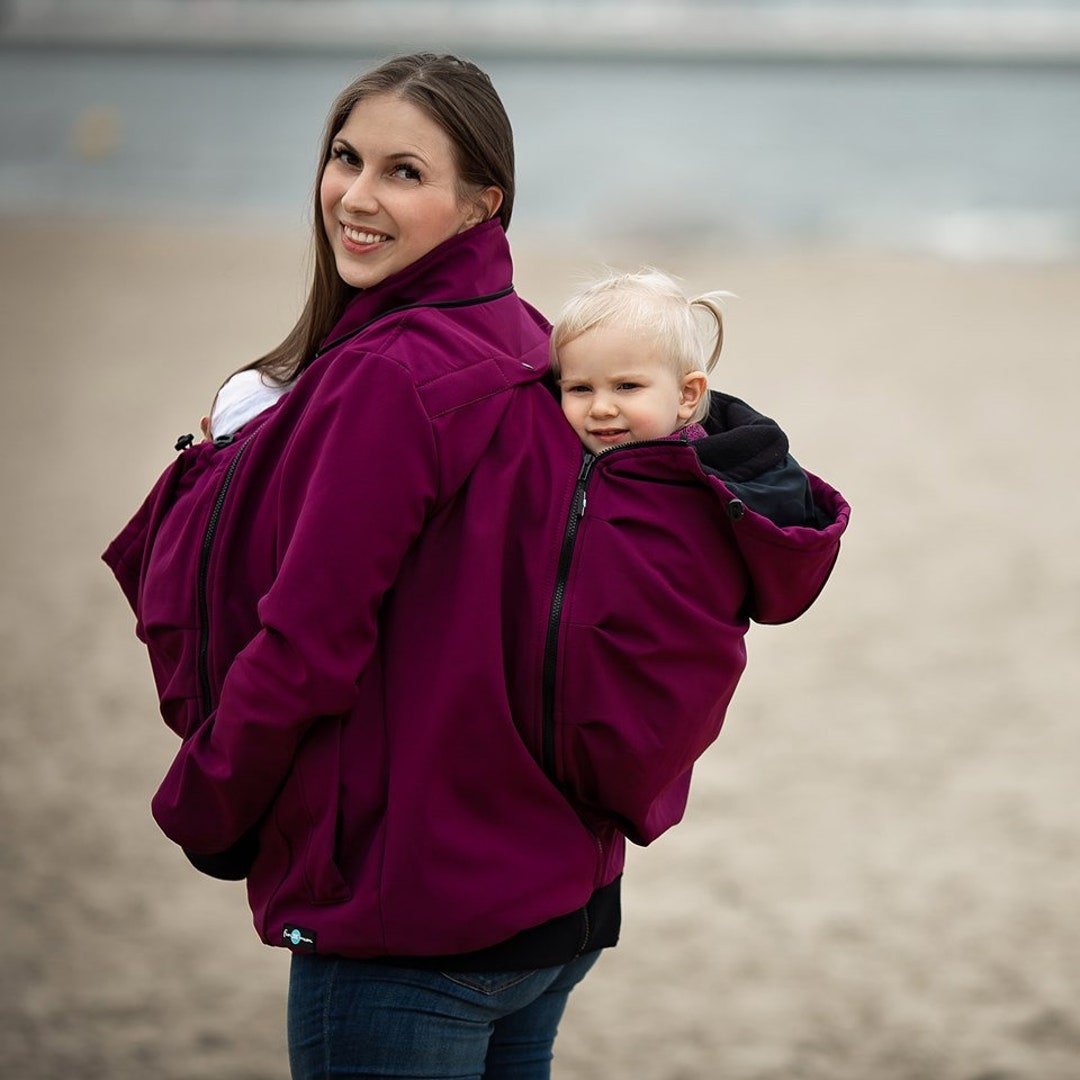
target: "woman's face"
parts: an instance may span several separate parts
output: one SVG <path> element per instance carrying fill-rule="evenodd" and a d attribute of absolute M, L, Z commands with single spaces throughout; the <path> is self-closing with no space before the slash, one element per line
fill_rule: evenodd
<path fill-rule="evenodd" d="M 446 133 L 417 106 L 390 94 L 360 100 L 332 141 L 329 158 L 320 183 L 320 196 L 323 224 L 341 278 L 353 288 L 368 289 L 417 260 L 445 240 L 489 216 L 502 198 L 495 187 L 480 193 L 477 201 L 463 202 L 452 143 Z"/>

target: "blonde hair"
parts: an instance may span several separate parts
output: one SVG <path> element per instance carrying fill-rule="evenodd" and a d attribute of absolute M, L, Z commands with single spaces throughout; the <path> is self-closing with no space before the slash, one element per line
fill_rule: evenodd
<path fill-rule="evenodd" d="M 550 346 L 552 374 L 557 378 L 560 372 L 558 350 L 595 327 L 615 324 L 649 335 L 671 361 L 679 377 L 700 369 L 707 374 L 713 370 L 721 352 L 724 338 L 723 320 L 720 301 L 734 294 L 720 291 L 710 292 L 688 299 L 674 278 L 650 266 L 633 273 L 612 273 L 584 287 L 565 302 L 554 323 Z M 709 396 L 706 392 L 688 423 L 701 422 L 709 413 Z M 700 312 L 706 312 L 711 320 L 710 332 L 706 337 L 696 317 Z"/>

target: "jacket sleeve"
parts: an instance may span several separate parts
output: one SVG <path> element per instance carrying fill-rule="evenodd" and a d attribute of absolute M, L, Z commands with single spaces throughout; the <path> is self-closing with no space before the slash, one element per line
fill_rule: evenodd
<path fill-rule="evenodd" d="M 432 426 L 408 374 L 385 356 L 348 356 L 348 374 L 324 380 L 283 449 L 278 515 L 278 570 L 274 583 L 258 605 L 260 630 L 227 670 L 217 710 L 182 746 L 151 804 L 156 821 L 169 837 L 193 853 L 224 851 L 264 815 L 291 767 L 300 740 L 318 717 L 345 714 L 357 699 L 356 682 L 373 653 L 380 602 L 438 498 L 438 458 Z"/>

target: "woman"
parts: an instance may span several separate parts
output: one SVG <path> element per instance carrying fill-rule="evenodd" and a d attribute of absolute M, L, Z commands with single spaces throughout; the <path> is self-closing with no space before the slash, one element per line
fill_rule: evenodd
<path fill-rule="evenodd" d="M 459 59 L 426 55 L 397 58 L 356 80 L 338 97 L 327 122 L 317 186 L 314 279 L 302 317 L 281 345 L 253 366 L 289 391 L 242 427 L 186 449 L 106 556 L 135 606 L 161 691 L 163 716 L 185 740 L 152 805 L 160 827 L 203 867 L 226 876 L 244 876 L 216 857 L 245 836 L 258 836 L 258 853 L 246 876 L 256 925 L 265 942 L 295 950 L 289 1005 L 290 1052 L 295 1077 L 321 1076 L 327 1058 L 337 1075 L 485 1076 L 544 1077 L 566 995 L 618 932 L 617 870 L 522 742 L 539 709 L 541 673 L 535 631 L 555 564 L 559 537 L 540 527 L 570 494 L 581 454 L 543 377 L 547 362 L 547 323 L 515 295 L 506 237 L 514 199 L 513 141 L 509 121 L 486 74 Z"/>
<path fill-rule="evenodd" d="M 458 58 L 421 55 L 393 59 L 348 86 L 328 118 L 317 185 L 315 277 L 303 315 L 282 345 L 254 365 L 275 392 L 202 443 L 180 440 L 183 452 L 105 555 L 138 615 L 138 632 L 149 648 L 165 720 L 185 741 L 153 801 L 155 820 L 198 866 L 219 876 L 246 877 L 255 926 L 265 942 L 294 951 L 289 998 L 290 1058 L 294 1077 L 547 1077 L 557 1026 L 569 993 L 617 936 L 624 833 L 651 839 L 659 817 L 639 826 L 593 803 L 576 781 L 589 772 L 566 758 L 553 718 L 568 712 L 560 687 L 561 604 L 590 587 L 566 584 L 583 494 L 582 450 L 547 380 L 548 325 L 514 293 L 506 237 L 515 193 L 510 123 L 486 74 Z M 841 525 L 786 544 L 806 553 L 789 618 L 813 600 L 834 560 Z M 723 631 L 741 642 L 745 588 L 741 570 L 726 587 Z M 683 761 L 672 784 L 657 782 L 661 816 L 669 824 L 689 770 Z M 815 492 L 839 521 L 842 499 L 817 481 Z M 712 495 L 694 510 L 716 527 Z M 632 706 L 615 691 L 607 703 L 620 712 Z"/>

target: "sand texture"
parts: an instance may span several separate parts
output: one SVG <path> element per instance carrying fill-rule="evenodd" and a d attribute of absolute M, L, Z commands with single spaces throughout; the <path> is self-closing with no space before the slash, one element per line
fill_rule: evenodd
<path fill-rule="evenodd" d="M 1076 1080 L 1080 1075 L 1080 806 L 1076 728 L 1080 695 L 1080 501 L 1076 495 L 1080 266 L 951 263 L 846 252 L 715 253 L 636 250 L 683 276 L 691 287 L 734 290 L 719 383 L 783 422 L 799 461 L 844 491 L 855 510 L 836 574 L 816 606 L 796 625 L 751 631 L 749 670 L 720 739 L 700 763 L 687 820 L 651 849 L 632 851 L 625 887 L 624 937 L 572 1000 L 556 1050 L 560 1080 Z M 131 617 L 99 554 L 170 459 L 176 435 L 196 429 L 219 379 L 281 338 L 301 302 L 303 238 L 278 231 L 9 223 L 0 225 L 0 305 L 3 330 L 0 579 L 0 926 L 0 1075 L 11 1080 L 285 1080 L 286 953 L 259 945 L 239 886 L 201 879 L 154 827 L 146 805 L 175 747 L 157 716 L 148 668 Z M 539 237 L 515 237 L 520 293 L 550 312 L 600 256 L 626 265 L 628 251 L 551 251 Z"/>

